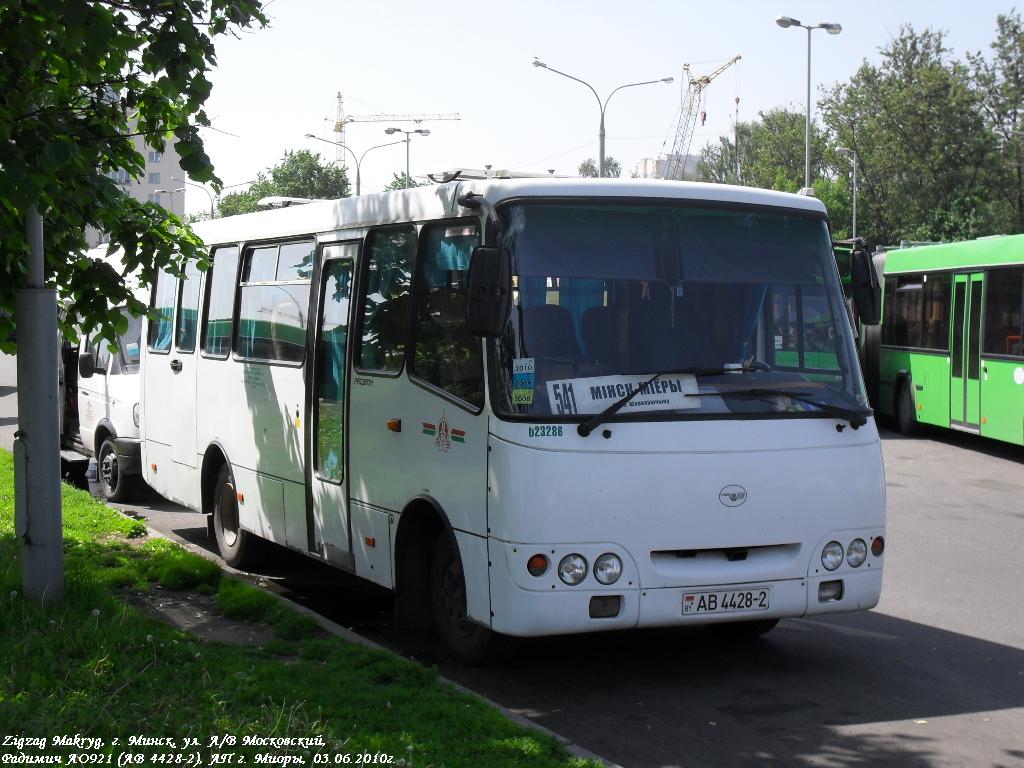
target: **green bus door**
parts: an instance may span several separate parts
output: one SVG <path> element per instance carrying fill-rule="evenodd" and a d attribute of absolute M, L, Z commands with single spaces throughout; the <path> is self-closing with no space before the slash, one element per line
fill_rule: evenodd
<path fill-rule="evenodd" d="M 982 309 L 983 273 L 954 275 L 951 333 L 951 362 L 950 421 L 952 425 L 978 430 L 980 426 L 979 385 L 980 359 L 980 337 Z"/>

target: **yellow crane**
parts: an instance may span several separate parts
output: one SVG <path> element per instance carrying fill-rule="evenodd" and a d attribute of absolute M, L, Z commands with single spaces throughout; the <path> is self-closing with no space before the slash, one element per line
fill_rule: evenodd
<path fill-rule="evenodd" d="M 460 114 L 456 113 L 389 114 L 359 115 L 346 115 L 344 110 L 342 93 L 338 92 L 337 97 L 336 115 L 333 127 L 336 142 L 345 146 L 345 128 L 347 124 L 357 122 L 412 122 L 418 124 L 425 121 L 448 120 L 461 120 Z M 339 160 L 341 150 L 339 149 Z"/>
<path fill-rule="evenodd" d="M 682 180 L 697 118 L 703 91 L 712 81 L 741 59 L 741 55 L 737 55 L 711 72 L 699 77 L 692 77 L 689 64 L 683 64 L 683 71 L 687 80 L 687 88 L 682 97 L 680 110 L 676 124 L 675 138 L 671 152 L 665 156 L 661 175 L 662 179 Z"/>

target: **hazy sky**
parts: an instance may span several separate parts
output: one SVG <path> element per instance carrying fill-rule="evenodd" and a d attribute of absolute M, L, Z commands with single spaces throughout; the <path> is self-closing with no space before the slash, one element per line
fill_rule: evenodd
<path fill-rule="evenodd" d="M 411 139 L 412 176 L 459 167 L 493 167 L 572 174 L 584 159 L 597 156 L 598 106 L 593 94 L 582 85 L 531 65 L 534 57 L 590 83 L 603 98 L 620 84 L 673 76 L 676 82 L 626 89 L 615 94 L 606 112 L 607 154 L 619 160 L 627 173 L 640 160 L 668 150 L 685 80 L 681 65 L 690 62 L 696 75 L 706 73 L 737 53 L 743 60 L 712 83 L 706 92 L 706 124 L 697 126 L 691 152 L 731 131 L 737 95 L 741 122 L 778 105 L 804 110 L 806 87 L 806 31 L 780 28 L 773 21 L 781 13 L 808 23 L 840 22 L 844 31 L 836 37 L 817 29 L 812 35 L 814 90 L 848 79 L 864 59 L 879 61 L 878 50 L 905 24 L 943 29 L 954 52 L 989 50 L 997 15 L 1014 7 L 1000 0 L 860 0 L 852 3 L 829 0 L 729 0 L 709 1 L 669 0 L 516 0 L 509 2 L 426 3 L 407 0 L 273 0 L 268 5 L 271 27 L 235 39 L 221 38 L 208 111 L 217 131 L 203 131 L 207 148 L 225 185 L 248 181 L 278 161 L 286 149 L 310 148 L 333 160 L 335 148 L 303 137 L 307 132 L 330 138 L 339 90 L 348 115 L 428 113 L 460 113 L 460 122 L 395 123 L 402 128 L 428 127 L 432 135 Z M 363 193 L 378 191 L 406 166 L 404 144 L 370 151 L 363 162 Z M 350 123 L 345 142 L 357 153 L 394 139 L 383 132 L 389 123 Z M 187 210 L 202 211 L 209 205 L 203 191 L 187 191 Z"/>

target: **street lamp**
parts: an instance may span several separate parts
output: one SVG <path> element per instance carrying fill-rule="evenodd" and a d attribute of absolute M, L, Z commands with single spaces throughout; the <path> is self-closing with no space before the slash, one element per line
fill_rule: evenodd
<path fill-rule="evenodd" d="M 836 151 L 851 158 L 852 166 L 852 183 L 853 187 L 852 196 L 852 233 L 851 238 L 856 240 L 857 212 L 857 195 L 858 191 L 857 184 L 857 174 L 858 156 L 855 150 L 843 147 L 837 147 Z"/>
<path fill-rule="evenodd" d="M 306 133 L 305 137 L 321 141 L 342 148 L 351 155 L 356 166 L 356 196 L 361 195 L 361 163 L 366 154 L 375 149 L 390 146 L 405 142 L 401 141 L 396 141 L 370 147 L 357 157 L 352 150 L 343 144 L 325 139 L 310 133 Z"/>
<path fill-rule="evenodd" d="M 172 176 L 171 179 L 183 184 L 201 189 L 207 194 L 210 202 L 210 219 L 212 220 L 215 216 L 214 200 L 213 195 L 208 191 L 204 185 L 191 182 L 187 180 Z"/>
<path fill-rule="evenodd" d="M 409 132 L 399 128 L 390 127 L 385 129 L 386 134 L 391 135 L 398 133 L 403 133 L 406 137 L 404 141 L 406 145 L 406 172 L 405 185 L 408 190 L 411 180 L 410 174 L 409 151 L 410 138 L 411 134 L 418 134 L 425 137 L 430 135 L 429 129 L 416 129 Z"/>
<path fill-rule="evenodd" d="M 594 88 L 588 83 L 576 77 L 548 66 L 547 64 L 535 58 L 533 62 L 533 66 L 542 68 L 580 83 L 587 87 L 593 94 L 598 103 L 600 111 L 599 140 L 599 177 L 605 177 L 606 164 L 605 157 L 605 116 L 606 108 L 611 97 L 618 91 L 626 88 L 658 83 L 672 84 L 674 78 L 670 77 L 621 85 L 612 90 L 605 99 L 603 103 Z"/>
<path fill-rule="evenodd" d="M 776 19 L 777 25 L 783 28 L 796 27 L 801 27 L 807 30 L 807 95 L 805 137 L 805 188 L 809 189 L 811 185 L 810 156 L 811 93 L 811 32 L 815 29 L 823 29 L 832 35 L 839 35 L 842 30 L 841 24 L 837 23 L 822 22 L 815 25 L 805 25 L 793 18 L 779 15 Z"/>
<path fill-rule="evenodd" d="M 174 212 L 173 207 L 173 194 L 178 192 L 185 193 L 185 187 L 180 187 L 178 188 L 169 190 L 167 189 L 159 189 L 155 190 L 155 194 L 169 194 L 170 198 L 170 211 L 173 215 Z"/>

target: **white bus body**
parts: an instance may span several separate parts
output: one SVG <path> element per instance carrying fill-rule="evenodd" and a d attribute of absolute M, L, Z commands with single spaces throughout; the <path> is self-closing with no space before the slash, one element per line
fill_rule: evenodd
<path fill-rule="evenodd" d="M 165 497 L 213 515 L 219 544 L 228 562 L 244 565 L 260 551 L 261 538 L 287 546 L 396 591 L 398 618 L 411 623 L 432 621 L 456 657 L 475 662 L 503 637 L 717 623 L 740 631 L 763 632 L 779 618 L 872 608 L 881 596 L 886 495 L 879 438 L 867 404 L 820 201 L 804 197 L 735 187 L 667 182 L 552 180 L 466 181 L 220 219 L 194 227 L 210 248 L 213 268 L 181 282 L 162 274 L 154 291 L 154 308 L 164 317 L 143 333 L 143 468 L 146 481 Z M 506 330 L 498 339 L 469 338 L 465 330 L 465 279 L 473 244 L 498 237 L 516 275 L 515 303 Z M 667 368 L 643 393 L 581 437 L 580 424 Z M 486 232 L 488 217 L 459 203 L 469 191 L 496 207 L 502 231 Z"/>

